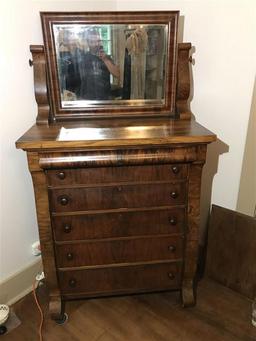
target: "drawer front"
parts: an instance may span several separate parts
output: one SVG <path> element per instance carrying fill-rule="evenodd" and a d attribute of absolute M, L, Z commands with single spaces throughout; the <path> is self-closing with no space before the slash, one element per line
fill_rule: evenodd
<path fill-rule="evenodd" d="M 163 237 L 149 238 L 137 238 L 122 240 L 101 241 L 64 244 L 60 245 L 56 245 L 56 252 L 57 266 L 61 268 L 66 267 L 73 267 L 97 265 L 115 264 L 120 263 L 141 262 L 161 260 L 165 260 L 182 259 L 182 254 L 183 240 L 182 236 L 161 236 Z"/>
<path fill-rule="evenodd" d="M 186 192 L 186 183 L 183 182 L 179 183 L 163 183 L 128 185 L 79 188 L 53 189 L 49 190 L 52 210 L 56 212 L 62 212 L 88 210 L 127 208 L 163 206 L 182 204 L 185 204 Z"/>
<path fill-rule="evenodd" d="M 58 271 L 60 285 L 62 294 L 83 294 L 89 296 L 99 293 L 104 294 L 146 291 L 176 289 L 180 286 L 181 272 L 181 263 L 166 263 L 162 264 L 146 265 L 117 267 L 109 268 L 99 268 L 86 270 L 64 271 Z"/>
<path fill-rule="evenodd" d="M 184 233 L 184 226 L 185 210 L 182 208 L 172 208 L 174 209 L 154 210 L 150 210 L 130 212 L 108 213 L 100 214 L 92 214 L 77 216 L 60 216 L 52 218 L 54 237 L 56 241 L 93 239 L 98 238 L 109 238 L 134 236 L 145 235 L 156 235 L 176 233 Z"/>
<path fill-rule="evenodd" d="M 111 167 L 91 168 L 52 170 L 46 171 L 49 186 L 58 186 L 72 184 L 106 183 L 116 182 L 143 181 L 149 181 L 168 180 L 185 179 L 187 176 L 187 164 L 167 164 L 163 165 L 128 166 L 120 167 Z"/>

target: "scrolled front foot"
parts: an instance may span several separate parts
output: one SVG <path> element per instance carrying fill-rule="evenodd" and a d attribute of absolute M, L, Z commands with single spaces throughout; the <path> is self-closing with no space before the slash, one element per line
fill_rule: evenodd
<path fill-rule="evenodd" d="M 185 280 L 182 285 L 181 293 L 182 299 L 182 306 L 185 307 L 191 307 L 195 306 L 196 302 L 195 290 L 193 280 Z"/>

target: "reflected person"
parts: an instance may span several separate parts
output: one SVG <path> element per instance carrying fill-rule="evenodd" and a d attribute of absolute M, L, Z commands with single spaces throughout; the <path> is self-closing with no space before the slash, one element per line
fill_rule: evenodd
<path fill-rule="evenodd" d="M 120 70 L 119 72 L 119 67 L 115 65 L 110 56 L 105 53 L 101 44 L 101 38 L 99 33 L 96 29 L 92 29 L 87 32 L 87 38 L 86 38 L 89 50 L 85 53 L 82 59 L 81 71 L 81 81 L 80 98 L 90 100 L 108 100 L 111 94 L 110 73 L 115 77 L 119 78 Z"/>
<path fill-rule="evenodd" d="M 73 100 L 80 96 L 81 82 L 80 72 L 81 74 L 80 66 L 82 58 L 83 52 L 74 36 L 71 31 L 67 30 L 68 31 L 61 31 L 59 37 L 59 52 L 58 67 L 60 84 L 62 95 L 66 100 Z M 71 97 L 66 99 L 65 96 Z"/>

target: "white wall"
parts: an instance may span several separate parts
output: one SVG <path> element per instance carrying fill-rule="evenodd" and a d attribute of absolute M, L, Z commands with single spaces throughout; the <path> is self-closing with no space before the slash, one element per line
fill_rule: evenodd
<path fill-rule="evenodd" d="M 2 149 L 1 176 L 1 190 L 0 263 L 0 282 L 21 268 L 26 267 L 28 263 L 32 263 L 34 259 L 31 253 L 31 244 L 38 239 L 36 217 L 32 183 L 27 165 L 25 152 L 15 149 L 15 142 L 35 121 L 37 110 L 34 97 L 33 82 L 33 70 L 29 66 L 28 61 L 31 56 L 29 50 L 29 44 L 42 44 L 42 35 L 39 11 L 48 10 L 100 10 L 115 9 L 115 1 L 63 1 L 9 0 L 0 2 L 0 31 L 2 37 L 0 63 L 1 87 L 0 94 L 2 111 L 1 116 L 1 139 L 5 142 L 0 144 Z"/>
<path fill-rule="evenodd" d="M 256 77 L 254 86 L 253 97 L 249 122 L 248 121 L 248 126 L 247 135 L 242 168 L 237 205 L 236 209 L 240 212 L 252 216 L 256 216 Z"/>
<path fill-rule="evenodd" d="M 30 248 L 31 243 L 38 238 L 32 185 L 26 163 L 25 152 L 15 149 L 15 141 L 36 119 L 36 108 L 33 91 L 33 78 L 32 69 L 28 67 L 29 44 L 42 44 L 42 38 L 39 14 L 39 10 L 162 10 L 179 9 L 184 19 L 184 41 L 191 41 L 196 48 L 195 57 L 196 63 L 193 68 L 194 86 L 194 95 L 192 107 L 198 121 L 216 133 L 221 141 L 211 147 L 209 155 L 214 157 L 207 162 L 209 169 L 217 150 L 226 150 L 228 145 L 230 151 L 219 156 L 218 174 L 214 178 L 212 195 L 213 203 L 234 209 L 236 205 L 243 153 L 251 102 L 252 90 L 256 64 L 255 29 L 256 15 L 256 2 L 252 0 L 229 1 L 225 0 L 213 1 L 208 0 L 152 1 L 148 0 L 110 1 L 66 1 L 8 0 L 0 3 L 1 55 L 1 105 L 2 137 L 5 142 L 2 146 L 1 181 L 1 194 L 2 204 L 1 208 L 0 261 L 0 281 L 33 260 Z"/>

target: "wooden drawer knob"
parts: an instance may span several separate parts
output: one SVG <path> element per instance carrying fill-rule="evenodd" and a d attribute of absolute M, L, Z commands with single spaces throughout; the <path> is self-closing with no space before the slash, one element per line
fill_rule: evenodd
<path fill-rule="evenodd" d="M 73 253 L 67 253 L 66 257 L 68 261 L 69 260 L 73 260 L 74 256 L 73 257 Z"/>
<path fill-rule="evenodd" d="M 65 233 L 70 233 L 71 231 L 71 226 L 67 224 L 68 225 L 64 225 L 63 229 Z"/>
<path fill-rule="evenodd" d="M 176 217 L 171 217 L 169 221 L 171 225 L 176 225 L 177 224 L 177 220 Z"/>
<path fill-rule="evenodd" d="M 66 256 L 67 258 L 67 260 L 71 260 L 74 259 L 74 256 L 72 252 L 68 252 Z"/>
<path fill-rule="evenodd" d="M 178 197 L 178 193 L 176 191 L 172 191 L 171 193 L 171 197 L 174 199 Z"/>
<path fill-rule="evenodd" d="M 180 167 L 178 166 L 172 166 L 172 168 L 171 168 L 173 173 L 176 174 L 178 174 L 180 171 Z"/>
<path fill-rule="evenodd" d="M 69 198 L 66 196 L 62 196 L 58 198 L 60 199 L 59 200 L 60 204 L 64 206 L 68 204 L 69 202 Z"/>
<path fill-rule="evenodd" d="M 71 287 L 75 287 L 77 283 L 77 281 L 76 280 L 72 278 L 72 279 L 69 280 L 69 286 Z"/>
<path fill-rule="evenodd" d="M 57 175 L 57 177 L 61 180 L 65 179 L 66 175 L 65 176 L 65 172 L 58 172 Z"/>
<path fill-rule="evenodd" d="M 175 276 L 172 272 L 170 272 L 169 271 L 168 276 L 172 281 L 175 277 Z"/>
<path fill-rule="evenodd" d="M 170 252 L 174 252 L 176 249 L 177 248 L 173 245 L 170 245 L 168 248 L 168 249 Z"/>

